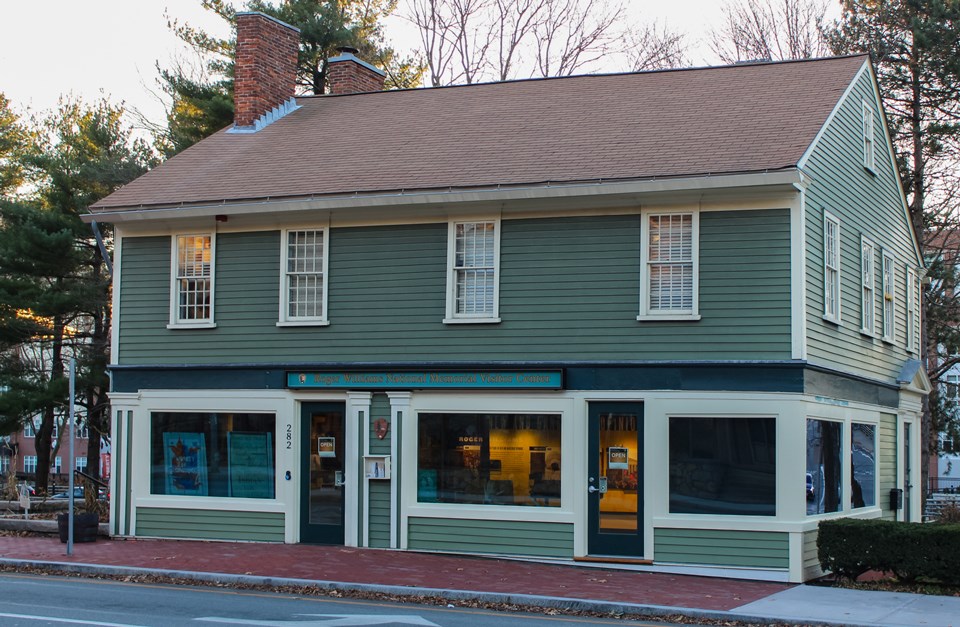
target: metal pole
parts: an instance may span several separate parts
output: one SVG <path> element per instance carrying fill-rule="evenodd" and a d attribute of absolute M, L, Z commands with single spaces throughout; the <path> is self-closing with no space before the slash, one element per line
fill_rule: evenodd
<path fill-rule="evenodd" d="M 75 502 L 74 493 L 75 438 L 75 367 L 76 363 L 75 358 L 71 358 L 69 364 L 69 439 L 69 459 L 68 466 L 69 470 L 68 495 L 68 531 L 67 554 L 69 556 L 73 554 L 74 529 L 74 506 Z"/>

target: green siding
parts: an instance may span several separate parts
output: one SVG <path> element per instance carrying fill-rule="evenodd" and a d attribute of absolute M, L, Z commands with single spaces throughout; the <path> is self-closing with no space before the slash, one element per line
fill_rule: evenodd
<path fill-rule="evenodd" d="M 377 548 L 390 548 L 391 488 L 392 480 L 372 480 L 368 482 L 369 488 L 369 507 L 368 520 L 369 546 Z M 388 396 L 382 393 L 373 394 L 371 401 L 369 427 L 367 436 L 369 444 L 369 454 L 374 455 L 391 455 L 392 428 L 391 409 Z M 372 424 L 379 419 L 386 419 L 390 425 L 390 429 L 384 439 L 378 439 Z"/>
<path fill-rule="evenodd" d="M 654 532 L 654 562 L 663 563 L 718 565 L 736 567 L 777 568 L 787 569 L 789 565 L 789 538 L 788 533 L 747 531 L 657 528 Z"/>
<path fill-rule="evenodd" d="M 805 169 L 811 181 L 806 193 L 807 291 L 808 351 L 811 362 L 883 380 L 890 380 L 898 373 L 903 361 L 910 356 L 906 350 L 905 315 L 905 266 L 917 264 L 909 223 L 903 210 L 895 172 L 889 160 L 882 132 L 883 117 L 876 107 L 870 76 L 866 73 L 855 86 L 815 148 Z M 880 250 L 890 251 L 895 257 L 895 294 L 896 316 L 895 341 L 891 346 L 878 338 L 882 329 L 881 285 L 876 286 L 877 338 L 861 335 L 861 266 L 860 253 L 861 235 L 871 239 L 877 248 L 876 270 L 879 282 L 881 263 Z M 825 209 L 840 219 L 841 227 L 841 326 L 823 321 L 823 213 Z M 875 173 L 868 172 L 862 162 L 862 104 L 863 100 L 875 106 L 877 156 Z"/>
<path fill-rule="evenodd" d="M 284 542 L 284 513 L 230 511 L 226 510 L 203 510 L 160 508 L 137 508 L 137 536 L 218 540 L 263 541 Z"/>
<path fill-rule="evenodd" d="M 819 572 L 820 566 L 817 543 L 818 535 L 818 530 L 814 529 L 803 534 L 802 547 L 803 545 L 803 563 L 804 577 L 806 580 L 808 572 Z"/>
<path fill-rule="evenodd" d="M 390 481 L 380 480 L 369 481 L 369 516 L 368 520 L 369 528 L 369 546 L 376 548 L 390 548 L 390 520 L 391 510 Z"/>
<path fill-rule="evenodd" d="M 573 525 L 557 523 L 416 518 L 410 518 L 408 530 L 408 548 L 414 550 L 424 550 L 448 552 L 460 552 L 570 558 L 573 554 Z"/>
<path fill-rule="evenodd" d="M 122 254 L 119 363 L 124 364 L 182 364 L 345 361 L 622 360 L 785 359 L 790 357 L 789 210 L 704 212 L 701 217 L 700 305 L 702 320 L 695 322 L 636 322 L 639 302 L 639 248 L 641 221 L 639 215 L 503 220 L 501 239 L 500 325 L 444 325 L 447 224 L 332 229 L 330 237 L 329 284 L 329 327 L 279 327 L 279 231 L 219 235 L 216 244 L 215 329 L 168 330 L 170 242 L 166 237 L 124 238 Z"/>
<path fill-rule="evenodd" d="M 896 520 L 896 510 L 889 509 L 889 496 L 890 490 L 897 487 L 897 416 L 893 414 L 881 413 L 878 434 L 878 476 L 879 500 L 878 504 L 882 510 L 882 518 L 890 520 Z"/>

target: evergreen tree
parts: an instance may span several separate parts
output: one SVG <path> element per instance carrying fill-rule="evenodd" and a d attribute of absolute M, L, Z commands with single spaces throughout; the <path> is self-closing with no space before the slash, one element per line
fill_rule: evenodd
<path fill-rule="evenodd" d="M 386 88 L 407 88 L 419 85 L 424 68 L 416 58 L 400 58 L 395 51 L 384 43 L 381 20 L 396 9 L 396 0 L 287 0 L 277 4 L 261 0 L 252 0 L 246 4 L 246 10 L 262 12 L 301 29 L 297 79 L 299 92 L 309 94 L 321 94 L 327 91 L 327 59 L 336 55 L 337 48 L 347 46 L 358 48 L 361 58 L 387 71 Z M 233 118 L 233 70 L 234 40 L 218 38 L 173 20 L 170 25 L 176 34 L 207 61 L 201 72 L 192 71 L 182 65 L 170 70 L 160 70 L 160 84 L 173 102 L 167 116 L 167 129 L 158 129 L 156 147 L 168 157 L 232 123 Z M 203 6 L 231 24 L 235 33 L 236 10 L 224 0 L 203 0 Z"/>
<path fill-rule="evenodd" d="M 6 424 L 19 424 L 38 415 L 41 421 L 36 431 L 38 493 L 45 493 L 54 450 L 54 426 L 63 428 L 68 399 L 67 363 L 70 358 L 78 359 L 77 403 L 83 408 L 90 434 L 88 469 L 95 474 L 99 467 L 100 436 L 108 433 L 106 365 L 108 361 L 110 316 L 110 281 L 102 254 L 89 228 L 79 217 L 89 205 L 145 172 L 150 163 L 150 154 L 144 142 L 132 140 L 129 129 L 122 122 L 123 110 L 104 101 L 88 106 L 76 101 L 65 101 L 54 114 L 37 124 L 35 140 L 20 161 L 33 176 L 30 192 L 19 198 L 5 198 L 0 206 L 0 313 L 0 335 L 3 339 L 0 378 L 4 390 L 0 397 L 0 414 Z"/>

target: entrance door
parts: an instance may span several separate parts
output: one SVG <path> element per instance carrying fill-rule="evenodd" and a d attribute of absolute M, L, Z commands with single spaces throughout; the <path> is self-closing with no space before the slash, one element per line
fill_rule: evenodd
<path fill-rule="evenodd" d="M 634 402 L 606 402 L 589 404 L 588 467 L 588 551 L 592 555 L 626 556 L 643 557 L 642 505 L 643 501 L 643 404 Z"/>
<path fill-rule="evenodd" d="M 344 544 L 344 487 L 346 480 L 344 473 L 345 427 L 345 405 L 341 403 L 303 403 L 301 413 L 302 453 L 301 474 L 301 510 L 300 541 L 305 543 L 328 544 Z"/>

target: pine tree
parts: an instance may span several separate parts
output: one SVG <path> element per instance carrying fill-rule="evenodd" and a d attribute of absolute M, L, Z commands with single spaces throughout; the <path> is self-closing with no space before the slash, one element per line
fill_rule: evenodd
<path fill-rule="evenodd" d="M 78 401 L 89 426 L 88 468 L 95 473 L 98 466 L 100 436 L 108 434 L 106 365 L 108 361 L 110 314 L 110 281 L 101 252 L 89 227 L 79 217 L 91 204 L 146 171 L 151 156 L 145 143 L 133 140 L 122 120 L 123 110 L 104 101 L 88 106 L 76 101 L 64 101 L 56 112 L 37 124 L 34 140 L 19 161 L 33 177 L 29 192 L 17 198 L 5 198 L 0 206 L 0 313 L 0 336 L 3 340 L 0 368 L 0 414 L 6 424 L 18 424 L 37 415 L 41 420 L 36 432 L 38 493 L 46 492 L 50 466 L 55 450 L 53 435 L 55 426 L 62 428 L 68 402 L 67 360 L 78 359 Z"/>

